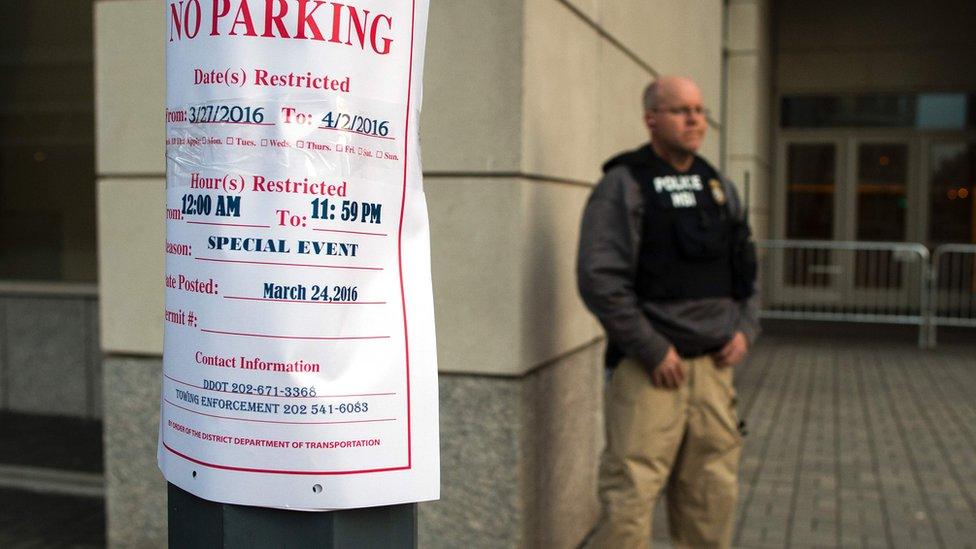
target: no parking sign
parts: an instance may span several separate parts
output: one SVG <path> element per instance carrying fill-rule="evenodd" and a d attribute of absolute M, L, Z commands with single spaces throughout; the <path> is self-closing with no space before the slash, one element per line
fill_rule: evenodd
<path fill-rule="evenodd" d="M 317 0 L 167 0 L 167 203 L 165 347 L 158 460 L 166 480 L 204 499 L 235 504 L 319 510 L 376 506 L 436 499 L 439 493 L 436 363 L 427 217 L 417 136 L 427 15 L 427 0 L 325 2 Z"/>

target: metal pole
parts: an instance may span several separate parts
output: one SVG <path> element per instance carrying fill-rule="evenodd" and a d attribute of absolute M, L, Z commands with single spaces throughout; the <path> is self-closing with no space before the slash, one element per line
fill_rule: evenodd
<path fill-rule="evenodd" d="M 330 549 L 352 548 L 361 549 L 415 549 L 417 545 L 417 504 L 411 504 L 326 512 L 294 511 L 216 503 L 199 498 L 170 483 L 168 489 L 168 525 L 169 547 L 175 549 L 237 549 L 275 547 L 299 549 L 303 548 Z"/>
<path fill-rule="evenodd" d="M 929 265 L 929 258 L 920 257 L 920 293 L 919 297 L 920 301 L 920 312 L 919 336 L 918 347 L 921 349 L 930 348 L 932 341 L 931 337 L 932 323 L 932 305 L 929 300 L 931 293 L 931 289 L 933 282 L 933 267 Z"/>
<path fill-rule="evenodd" d="M 939 275 L 941 258 L 942 256 L 941 247 L 937 247 L 932 255 L 928 281 L 929 299 L 928 305 L 929 309 L 927 343 L 927 348 L 935 348 L 937 345 L 938 318 L 939 308 Z"/>

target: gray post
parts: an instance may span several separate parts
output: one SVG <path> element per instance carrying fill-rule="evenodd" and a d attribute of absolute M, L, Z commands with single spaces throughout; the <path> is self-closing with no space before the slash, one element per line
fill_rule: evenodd
<path fill-rule="evenodd" d="M 364 549 L 417 548 L 417 504 L 409 504 L 327 512 L 304 512 L 216 503 L 199 498 L 170 483 L 168 489 L 168 525 L 169 547 L 181 549 L 265 548 L 270 547 L 283 548 Z"/>
<path fill-rule="evenodd" d="M 926 331 L 924 343 L 920 341 L 920 347 L 932 349 L 937 346 L 937 333 L 938 327 L 936 319 L 938 311 L 938 278 L 939 264 L 941 257 L 938 248 L 930 259 L 931 263 L 927 265 L 923 265 L 924 273 L 923 280 L 924 306 L 925 312 L 924 312 Z"/>

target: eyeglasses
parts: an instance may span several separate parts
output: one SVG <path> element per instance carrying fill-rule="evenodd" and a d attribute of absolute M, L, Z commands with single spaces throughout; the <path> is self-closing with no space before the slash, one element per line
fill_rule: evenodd
<path fill-rule="evenodd" d="M 709 110 L 701 106 L 685 106 L 683 107 L 679 107 L 657 108 L 652 110 L 657 111 L 663 111 L 675 116 L 682 115 L 686 117 L 697 116 L 703 116 L 707 117 L 710 113 Z"/>

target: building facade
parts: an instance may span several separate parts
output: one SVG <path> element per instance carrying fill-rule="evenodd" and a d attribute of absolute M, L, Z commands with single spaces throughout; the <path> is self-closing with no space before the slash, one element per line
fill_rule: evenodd
<path fill-rule="evenodd" d="M 687 0 L 432 0 L 430 14 L 421 135 L 430 216 L 441 399 L 443 500 L 420 506 L 420 541 L 424 547 L 575 547 L 597 520 L 596 467 L 602 445 L 602 332 L 576 296 L 574 265 L 580 212 L 605 158 L 646 141 L 639 100 L 642 88 L 657 74 L 685 74 L 700 82 L 710 114 L 704 156 L 724 170 L 746 195 L 757 236 L 798 239 L 976 242 L 974 104 L 973 6 L 960 0 L 907 1 Z M 0 411 L 99 418 L 103 421 L 108 538 L 112 546 L 162 546 L 165 542 L 165 489 L 155 463 L 163 327 L 164 157 L 164 10 L 155 0 L 46 0 L 20 4 L 3 22 L 2 61 L 17 78 L 0 80 L 2 275 L 0 282 Z"/>

